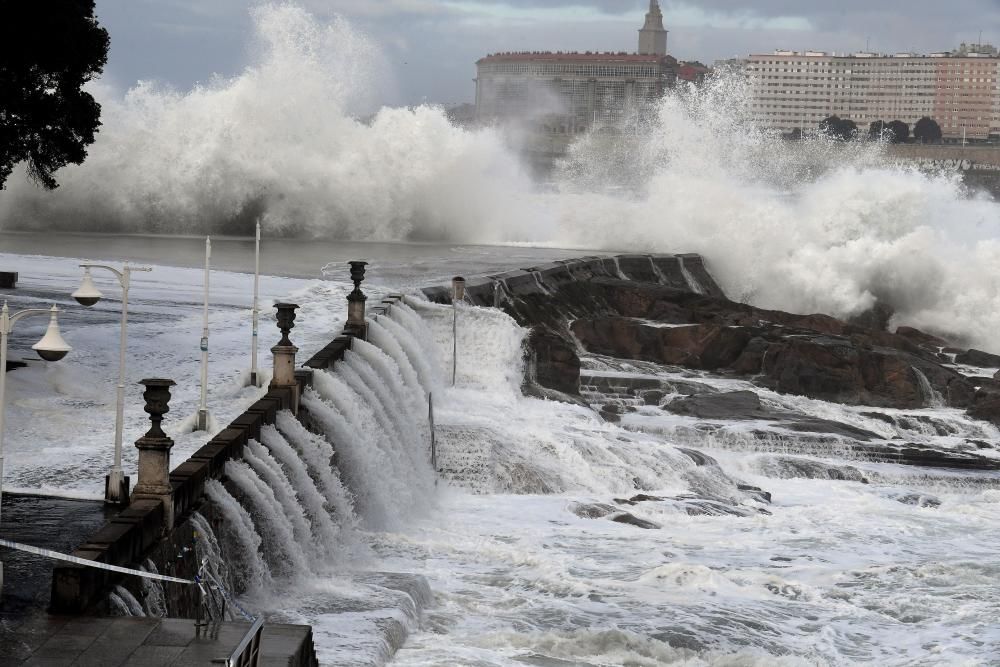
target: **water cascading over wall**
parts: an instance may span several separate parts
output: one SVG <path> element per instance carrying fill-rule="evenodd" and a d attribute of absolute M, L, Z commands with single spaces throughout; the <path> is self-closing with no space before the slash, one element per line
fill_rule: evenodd
<path fill-rule="evenodd" d="M 305 364 L 313 370 L 296 371 L 297 388 L 275 388 L 171 473 L 173 527 L 163 534 L 165 507 L 152 501 L 135 502 L 76 552 L 80 557 L 191 579 L 203 566 L 233 594 L 267 593 L 286 581 L 301 581 L 313 574 L 330 573 L 367 552 L 358 530 L 390 528 L 428 505 L 435 481 L 430 464 L 427 400 L 439 383 L 440 370 L 431 351 L 421 341 L 420 318 L 397 296 L 374 308 L 365 327 L 352 326 Z M 79 566 L 59 566 L 53 580 L 53 610 L 62 613 L 93 613 L 193 617 L 200 613 L 195 587 L 169 583 L 155 584 Z M 205 604 L 221 608 L 220 599 Z"/>

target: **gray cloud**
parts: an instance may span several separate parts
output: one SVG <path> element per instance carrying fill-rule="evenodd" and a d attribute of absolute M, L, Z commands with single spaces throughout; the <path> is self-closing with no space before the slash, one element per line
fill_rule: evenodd
<path fill-rule="evenodd" d="M 448 102 L 470 101 L 473 96 L 474 61 L 486 53 L 501 50 L 634 50 L 636 33 L 648 0 L 302 0 L 298 2 L 324 20 L 340 13 L 380 42 L 399 84 L 387 103 Z M 1000 0 L 911 0 L 905 3 L 874 3 L 864 0 L 841 0 L 836 3 L 814 0 L 759 0 L 740 6 L 729 0 L 662 0 L 673 55 L 683 59 L 711 60 L 782 48 L 852 51 L 863 49 L 870 39 L 871 48 L 884 51 L 934 51 L 952 48 L 962 41 L 975 41 L 982 29 L 984 41 L 1000 41 Z M 241 0 L 97 0 L 98 14 L 112 35 L 112 51 L 106 76 L 120 89 L 139 79 L 158 79 L 183 89 L 214 74 L 233 75 L 252 60 L 249 11 L 255 3 Z"/>

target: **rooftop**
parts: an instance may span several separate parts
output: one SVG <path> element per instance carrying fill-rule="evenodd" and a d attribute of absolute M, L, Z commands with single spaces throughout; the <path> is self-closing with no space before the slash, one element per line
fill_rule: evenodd
<path fill-rule="evenodd" d="M 644 62 L 655 63 L 663 61 L 675 61 L 671 56 L 644 55 L 640 54 L 623 52 L 563 52 L 535 51 L 533 52 L 506 52 L 491 54 L 479 60 L 477 64 L 496 62 L 553 61 L 599 62 Z"/>

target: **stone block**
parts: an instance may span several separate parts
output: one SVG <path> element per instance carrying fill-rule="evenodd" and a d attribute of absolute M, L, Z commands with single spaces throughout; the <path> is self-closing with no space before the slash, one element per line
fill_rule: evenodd
<path fill-rule="evenodd" d="M 261 427 L 264 422 L 262 413 L 246 412 L 232 421 L 229 426 L 230 429 L 239 429 L 245 431 L 248 437 L 259 441 L 260 437 Z"/>
<path fill-rule="evenodd" d="M 205 460 L 194 460 L 190 459 L 171 471 L 170 476 L 174 509 L 174 518 L 184 517 L 202 495 L 206 479 L 208 479 L 211 463 Z"/>
<path fill-rule="evenodd" d="M 189 461 L 202 461 L 208 464 L 208 476 L 212 478 L 218 478 L 221 474 L 224 463 L 233 457 L 230 454 L 230 447 L 229 443 L 219 442 L 212 442 L 202 447 L 192 455 Z M 240 446 L 240 456 L 242 453 L 242 443 Z"/>
<path fill-rule="evenodd" d="M 52 587 L 49 613 L 78 615 L 87 610 L 95 600 L 96 596 L 103 591 L 106 571 L 69 563 L 57 564 L 53 569 Z M 98 549 L 77 549 L 72 555 L 81 558 L 105 563 L 105 551 Z"/>
<path fill-rule="evenodd" d="M 232 424 L 214 436 L 208 444 L 211 445 L 220 444 L 226 446 L 228 458 L 238 458 L 242 457 L 243 448 L 251 436 L 248 426 L 237 424 L 235 419 Z"/>
<path fill-rule="evenodd" d="M 653 265 L 652 258 L 648 255 L 643 255 L 635 254 L 633 255 L 622 255 L 618 256 L 618 265 L 620 269 L 629 279 L 637 282 L 660 283 L 660 279 Z"/>
<path fill-rule="evenodd" d="M 103 550 L 106 554 L 107 563 L 116 564 L 122 564 L 136 561 L 142 554 L 142 525 L 140 521 L 135 522 L 112 522 L 105 525 L 85 543 L 81 545 L 81 549 L 90 549 Z"/>

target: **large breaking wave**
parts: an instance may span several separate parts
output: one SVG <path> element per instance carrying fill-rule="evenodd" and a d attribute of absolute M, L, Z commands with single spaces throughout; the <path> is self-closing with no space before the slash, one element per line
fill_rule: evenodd
<path fill-rule="evenodd" d="M 766 307 L 850 317 L 881 301 L 896 310 L 896 321 L 959 337 L 980 347 L 999 348 L 994 332 L 1000 330 L 1000 206 L 968 195 L 955 175 L 931 175 L 890 163 L 877 145 L 839 146 L 820 140 L 787 144 L 753 127 L 744 83 L 724 78 L 698 91 L 682 91 L 664 98 L 653 122 L 626 134 L 585 136 L 545 186 L 534 184 L 497 129 L 465 130 L 451 125 L 439 107 L 385 108 L 360 121 L 381 74 L 379 48 L 344 20 L 322 23 L 300 8 L 283 3 L 254 9 L 258 57 L 242 74 L 180 92 L 142 82 L 121 98 L 103 95 L 104 127 L 85 164 L 60 171 L 58 191 L 41 193 L 16 172 L 0 199 L 0 223 L 3 227 L 185 233 L 246 231 L 260 217 L 269 233 L 360 240 L 434 240 L 475 243 L 528 243 L 600 249 L 703 253 L 729 294 Z"/>

